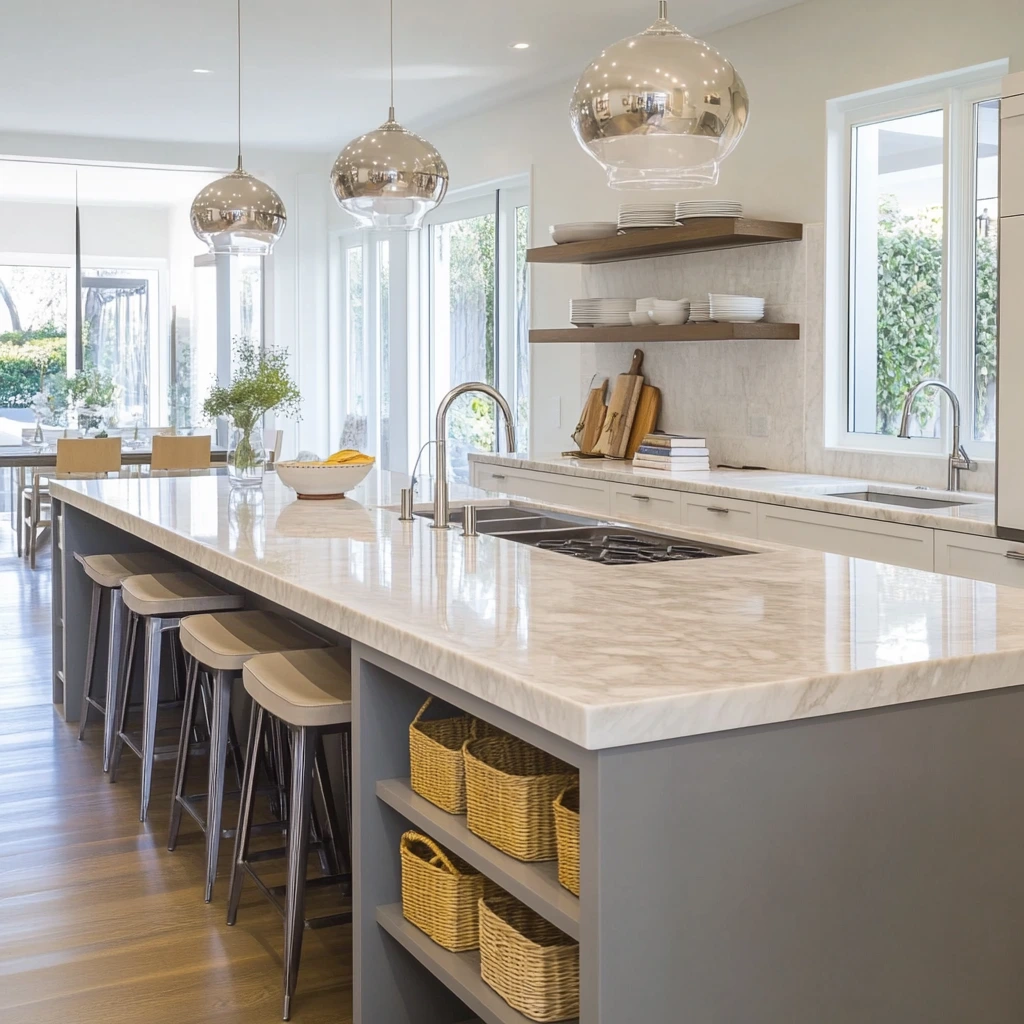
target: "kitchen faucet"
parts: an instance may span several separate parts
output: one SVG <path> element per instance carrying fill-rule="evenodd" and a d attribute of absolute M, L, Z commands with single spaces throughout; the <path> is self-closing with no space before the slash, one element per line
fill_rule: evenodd
<path fill-rule="evenodd" d="M 962 471 L 975 471 L 978 464 L 970 459 L 960 441 L 961 417 L 961 409 L 959 400 L 955 392 L 943 382 L 935 379 L 925 379 L 912 388 L 907 395 L 905 400 L 899 437 L 906 439 L 910 437 L 910 419 L 913 404 L 918 394 L 925 388 L 934 387 L 944 392 L 950 399 L 953 417 L 952 434 L 952 450 L 949 458 L 948 481 L 948 491 L 960 491 Z"/>
<path fill-rule="evenodd" d="M 448 492 L 446 443 L 447 414 L 455 400 L 466 393 L 477 392 L 490 397 L 499 407 L 503 415 L 508 449 L 510 454 L 516 451 L 516 438 L 512 413 L 507 401 L 495 388 L 480 382 L 469 382 L 457 386 L 448 393 L 439 405 L 436 420 L 436 443 L 434 514 L 432 525 L 434 529 L 448 529 L 450 510 Z"/>

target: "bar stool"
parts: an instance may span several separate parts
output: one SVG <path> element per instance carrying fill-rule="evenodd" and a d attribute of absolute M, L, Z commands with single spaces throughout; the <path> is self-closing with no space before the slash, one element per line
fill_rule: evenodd
<path fill-rule="evenodd" d="M 142 761 L 140 820 L 147 821 L 152 784 L 153 767 L 156 759 L 172 752 L 156 751 L 156 732 L 161 672 L 162 636 L 178 629 L 183 616 L 206 612 L 237 609 L 244 603 L 241 596 L 226 593 L 196 574 L 189 572 L 170 572 L 128 577 L 122 584 L 123 602 L 131 614 L 124 677 L 119 713 L 119 724 L 111 762 L 110 781 L 115 782 L 123 748 L 126 744 Z M 138 746 L 126 731 L 131 686 L 130 665 L 140 619 L 145 621 L 143 700 L 143 724 L 141 742 Z M 177 655 L 172 646 L 172 672 L 177 673 Z"/>
<path fill-rule="evenodd" d="M 304 915 L 305 887 L 351 882 L 351 873 L 337 873 L 306 881 L 313 805 L 312 783 L 319 784 L 327 822 L 324 840 L 337 859 L 338 828 L 323 744 L 323 735 L 340 732 L 342 740 L 346 819 L 347 827 L 344 838 L 346 869 L 350 863 L 348 851 L 351 821 L 350 751 L 351 699 L 350 651 L 337 648 L 324 649 L 265 655 L 251 659 L 243 668 L 243 685 L 253 700 L 241 805 L 231 877 L 227 924 L 235 925 L 244 876 L 248 875 L 284 917 L 283 1019 L 288 1021 L 297 979 L 304 929 L 351 922 L 351 912 L 334 914 L 307 921 Z M 250 853 L 255 787 L 263 734 L 271 715 L 288 726 L 292 737 L 290 802 L 286 849 Z M 286 886 L 266 886 L 251 865 L 257 861 L 278 857 L 284 852 L 287 857 Z M 279 898 L 283 891 L 285 901 L 282 907 Z"/>
<path fill-rule="evenodd" d="M 195 615 L 181 620 L 180 639 L 183 650 L 193 659 L 188 675 L 172 802 L 168 849 L 175 850 L 183 809 L 199 823 L 206 836 L 206 876 L 205 901 L 210 902 L 216 877 L 222 829 L 222 817 L 233 684 L 249 660 L 256 656 L 277 652 L 293 651 L 326 646 L 326 642 L 282 616 L 264 611 L 251 610 Z M 210 674 L 212 686 L 212 709 L 210 720 L 209 764 L 205 819 L 196 811 L 195 798 L 187 796 L 186 787 L 190 755 L 190 734 L 195 728 L 198 677 L 201 669 Z"/>
<path fill-rule="evenodd" d="M 130 576 L 172 571 L 178 564 L 165 554 L 154 552 L 83 555 L 76 553 L 75 557 L 92 583 L 92 595 L 79 740 L 83 740 L 87 726 L 90 708 L 96 708 L 104 717 L 103 770 L 108 772 L 114 743 L 119 691 L 119 676 L 122 666 L 122 641 L 125 634 L 124 611 L 121 589 L 123 581 Z M 110 614 L 107 675 L 105 699 L 101 704 L 93 695 L 95 653 L 99 634 L 99 623 L 104 592 L 110 593 Z"/>

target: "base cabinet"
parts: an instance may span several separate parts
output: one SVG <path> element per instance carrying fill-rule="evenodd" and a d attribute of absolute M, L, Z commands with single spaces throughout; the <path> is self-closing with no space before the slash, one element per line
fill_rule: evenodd
<path fill-rule="evenodd" d="M 739 499 L 714 497 L 682 493 L 683 521 L 686 525 L 699 529 L 752 538 L 758 537 L 758 503 Z"/>
<path fill-rule="evenodd" d="M 681 493 L 674 491 L 655 487 L 614 484 L 609 485 L 610 504 L 609 508 L 610 514 L 616 514 L 678 524 L 684 521 L 681 516 Z"/>
<path fill-rule="evenodd" d="M 935 572 L 1011 586 L 1024 587 L 1024 544 L 1020 543 L 946 531 L 935 531 Z"/>

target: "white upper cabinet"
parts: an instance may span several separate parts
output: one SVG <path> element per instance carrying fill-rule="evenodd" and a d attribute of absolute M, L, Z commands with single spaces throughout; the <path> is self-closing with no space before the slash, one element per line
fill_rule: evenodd
<path fill-rule="evenodd" d="M 1003 218 L 1024 215 L 1024 91 L 1019 95 L 1003 97 L 1001 108 L 1000 168 L 1000 211 Z"/>

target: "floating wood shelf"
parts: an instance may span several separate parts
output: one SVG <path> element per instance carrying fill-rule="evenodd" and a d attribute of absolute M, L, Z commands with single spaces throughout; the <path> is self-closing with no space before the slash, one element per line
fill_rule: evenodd
<path fill-rule="evenodd" d="M 573 938 L 578 940 L 580 936 L 580 900 L 558 884 L 556 861 L 526 863 L 518 861 L 487 843 L 469 830 L 464 815 L 452 815 L 434 806 L 413 791 L 408 778 L 377 781 L 376 792 L 378 798 L 396 810 L 411 822 Z"/>
<path fill-rule="evenodd" d="M 674 326 L 604 327 L 530 330 L 529 338 L 530 344 L 567 343 L 626 343 L 630 344 L 660 342 L 696 342 L 742 340 L 795 340 L 800 338 L 800 325 L 791 323 L 730 323 L 702 322 Z"/>
<path fill-rule="evenodd" d="M 690 252 L 802 240 L 803 224 L 738 218 L 709 218 L 690 220 L 673 227 L 636 230 L 607 238 L 529 249 L 527 255 L 527 263 L 572 264 L 596 264 L 632 260 Z"/>
<path fill-rule="evenodd" d="M 451 953 L 435 943 L 427 936 L 404 918 L 400 904 L 376 907 L 376 922 L 437 978 L 441 980 L 484 1024 L 529 1024 L 528 1018 L 509 1006 L 500 996 L 484 983 L 480 975 L 480 952 Z M 579 1024 L 577 1019 L 564 1024 Z"/>

